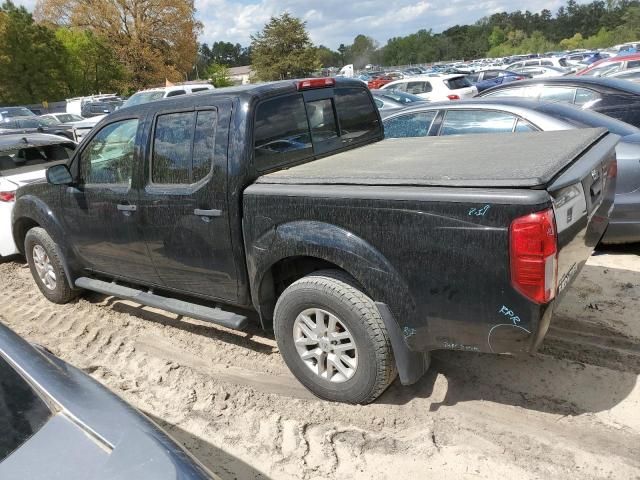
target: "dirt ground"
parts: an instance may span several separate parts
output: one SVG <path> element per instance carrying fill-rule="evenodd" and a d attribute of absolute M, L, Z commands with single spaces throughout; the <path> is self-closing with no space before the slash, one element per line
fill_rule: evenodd
<path fill-rule="evenodd" d="M 222 479 L 494 479 L 586 479 L 597 478 L 640 479 L 640 248 L 609 250 L 593 256 L 557 311 L 542 351 L 535 356 L 515 357 L 449 352 L 435 352 L 431 370 L 418 384 L 405 389 L 395 382 L 376 403 L 368 406 L 349 406 L 316 400 L 289 375 L 272 336 L 257 328 L 241 333 L 95 294 L 87 294 L 72 305 L 51 305 L 40 295 L 27 270 L 19 261 L 0 264 L 0 320 L 31 341 L 42 344 L 67 361 L 78 366 L 158 422 Z"/>

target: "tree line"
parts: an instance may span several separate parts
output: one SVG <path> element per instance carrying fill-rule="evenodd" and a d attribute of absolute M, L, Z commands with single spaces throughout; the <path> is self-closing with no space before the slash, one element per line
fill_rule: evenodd
<path fill-rule="evenodd" d="M 595 0 L 584 5 L 570 0 L 554 14 L 548 10 L 535 13 L 527 11 L 504 12 L 485 17 L 470 25 L 456 25 L 440 33 L 422 29 L 409 35 L 391 38 L 382 46 L 365 34 L 358 34 L 350 45 L 342 44 L 334 50 L 326 46 L 313 44 L 303 21 L 286 13 L 272 18 L 261 31 L 253 35 L 249 46 L 220 41 L 210 44 L 197 42 L 203 26 L 195 18 L 194 2 L 190 0 L 91 0 L 39 0 L 33 13 L 6 0 L 0 7 L 0 104 L 28 104 L 102 92 L 131 93 L 142 88 L 197 78 L 211 78 L 217 86 L 230 85 L 227 68 L 251 64 L 258 80 L 271 80 L 307 76 L 325 67 L 338 67 L 352 63 L 359 69 L 370 63 L 378 65 L 400 65 L 485 57 L 500 57 L 520 53 L 540 53 L 559 49 L 598 48 L 640 39 L 640 0 Z"/>

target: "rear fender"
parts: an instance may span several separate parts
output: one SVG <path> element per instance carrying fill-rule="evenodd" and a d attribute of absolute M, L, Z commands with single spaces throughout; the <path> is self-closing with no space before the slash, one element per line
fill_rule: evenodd
<path fill-rule="evenodd" d="M 271 268 L 281 260 L 294 257 L 312 257 L 334 264 L 348 273 L 359 283 L 373 300 L 388 305 L 396 320 L 409 318 L 415 311 L 415 303 L 405 282 L 385 257 L 374 247 L 366 241 L 345 229 L 327 223 L 312 221 L 296 221 L 280 225 L 267 231 L 247 248 L 249 273 L 251 281 L 252 300 L 257 310 L 263 314 L 259 298 L 262 284 L 269 275 Z"/>

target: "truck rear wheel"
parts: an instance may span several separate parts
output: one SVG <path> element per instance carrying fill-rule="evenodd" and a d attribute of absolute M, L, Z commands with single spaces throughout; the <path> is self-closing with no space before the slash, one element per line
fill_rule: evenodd
<path fill-rule="evenodd" d="M 68 282 L 58 250 L 57 246 L 46 231 L 40 227 L 35 227 L 28 231 L 25 240 L 25 253 L 31 273 L 37 285 L 44 296 L 52 302 L 60 304 L 67 303 L 78 295 L 78 291 L 71 288 Z"/>
<path fill-rule="evenodd" d="M 295 282 L 284 291 L 277 302 L 274 315 L 274 327 L 278 346 L 285 361 L 291 371 L 302 384 L 317 396 L 334 401 L 365 404 L 374 401 L 388 386 L 397 375 L 390 341 L 381 316 L 373 301 L 358 288 L 352 278 L 339 271 L 325 270 L 313 273 Z"/>

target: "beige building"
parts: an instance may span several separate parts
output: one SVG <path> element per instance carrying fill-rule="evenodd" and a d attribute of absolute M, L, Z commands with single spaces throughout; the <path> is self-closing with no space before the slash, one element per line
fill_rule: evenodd
<path fill-rule="evenodd" d="M 253 70 L 252 70 L 250 65 L 246 66 L 234 67 L 228 69 L 230 79 L 236 85 L 244 85 L 250 83 L 250 79 L 253 74 Z"/>

